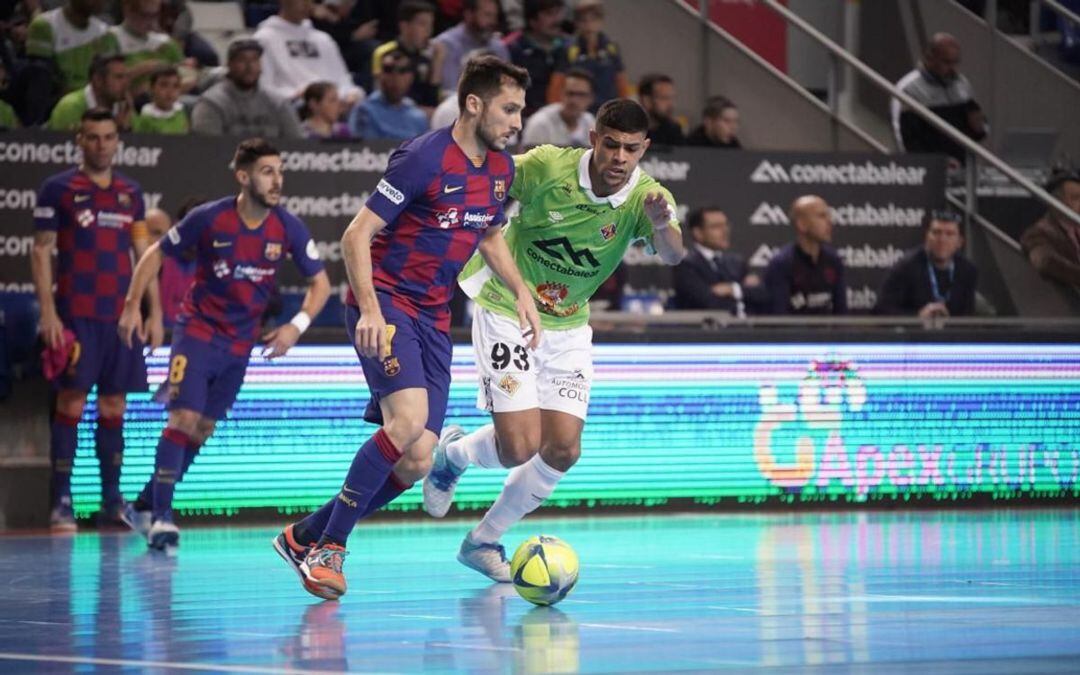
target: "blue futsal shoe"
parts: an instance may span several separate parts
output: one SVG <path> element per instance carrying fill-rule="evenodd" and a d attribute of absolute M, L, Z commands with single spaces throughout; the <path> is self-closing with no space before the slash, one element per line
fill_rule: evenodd
<path fill-rule="evenodd" d="M 446 457 L 446 448 L 448 444 L 459 439 L 465 435 L 463 429 L 456 425 L 449 425 L 443 431 L 434 452 L 432 468 L 423 483 L 423 498 L 425 511 L 434 517 L 441 518 L 445 516 L 453 501 L 453 497 L 457 482 L 466 469 L 454 466 Z"/>
<path fill-rule="evenodd" d="M 462 564 L 479 572 L 499 583 L 511 583 L 510 567 L 503 545 L 495 543 L 475 543 L 468 534 L 461 544 L 457 559 Z"/>

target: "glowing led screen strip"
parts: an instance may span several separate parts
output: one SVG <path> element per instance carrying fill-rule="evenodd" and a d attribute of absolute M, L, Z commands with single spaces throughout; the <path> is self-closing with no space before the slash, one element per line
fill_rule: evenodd
<path fill-rule="evenodd" d="M 786 345 L 703 344 L 627 345 L 604 344 L 594 348 L 596 371 L 580 461 L 558 486 L 552 505 L 662 504 L 671 499 L 809 502 L 923 498 L 960 499 L 986 494 L 999 498 L 1080 497 L 1080 346 L 972 344 L 808 344 Z M 238 401 L 176 492 L 176 508 L 182 512 L 232 513 L 239 509 L 274 507 L 290 512 L 318 505 L 336 493 L 356 449 L 375 429 L 361 419 L 368 395 L 355 355 L 347 346 L 301 347 L 273 364 L 254 356 Z M 151 473 L 155 448 L 164 420 L 163 408 L 144 394 L 132 397 L 127 418 L 123 492 L 132 498 Z M 471 346 L 457 345 L 447 421 L 472 430 L 488 420 L 475 406 L 477 383 Z M 98 471 L 89 409 L 80 431 L 73 485 L 76 511 L 82 516 L 99 508 Z M 504 471 L 472 470 L 462 479 L 455 502 L 464 507 L 486 507 L 502 485 Z M 151 380 L 156 386 L 165 376 L 165 350 L 150 359 Z M 418 508 L 422 496 L 418 485 L 395 502 L 397 508 Z M 564 395 L 585 395 L 571 387 Z"/>

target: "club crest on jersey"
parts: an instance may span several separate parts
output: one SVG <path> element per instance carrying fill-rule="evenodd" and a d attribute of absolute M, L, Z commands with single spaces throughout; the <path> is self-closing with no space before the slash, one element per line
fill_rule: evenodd
<path fill-rule="evenodd" d="M 384 373 L 389 377 L 396 376 L 400 371 L 401 367 L 398 358 L 394 356 L 391 356 L 384 359 L 383 362 Z"/>
<path fill-rule="evenodd" d="M 280 259 L 282 252 L 282 244 L 279 242 L 267 242 L 264 249 L 264 257 L 269 261 L 276 261 Z"/>
<path fill-rule="evenodd" d="M 76 213 L 75 217 L 80 226 L 84 228 L 88 227 L 94 223 L 95 217 L 93 212 L 88 209 L 83 209 Z"/>
<path fill-rule="evenodd" d="M 493 191 L 495 199 L 499 201 L 504 201 L 506 197 L 506 179 L 498 178 L 493 180 Z"/>
<path fill-rule="evenodd" d="M 538 286 L 536 290 L 538 298 L 541 304 L 547 307 L 554 307 L 567 297 L 568 293 L 568 285 L 556 282 L 548 282 Z"/>
<path fill-rule="evenodd" d="M 617 225 L 614 223 L 610 223 L 605 225 L 600 228 L 600 234 L 604 241 L 609 241 L 615 237 L 617 232 Z"/>

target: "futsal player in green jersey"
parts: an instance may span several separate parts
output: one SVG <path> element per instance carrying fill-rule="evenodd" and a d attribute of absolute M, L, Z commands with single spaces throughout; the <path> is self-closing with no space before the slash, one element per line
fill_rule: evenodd
<path fill-rule="evenodd" d="M 467 434 L 456 425 L 445 427 L 435 451 L 433 467 L 423 485 L 425 510 L 439 518 L 448 511 L 456 484 L 469 466 L 513 468 L 499 497 L 462 544 L 457 560 L 498 582 L 510 582 L 509 564 L 499 538 L 513 525 L 544 502 L 579 456 L 593 373 L 588 300 L 618 266 L 630 244 L 642 240 L 668 265 L 678 264 L 685 252 L 672 194 L 637 166 L 648 147 L 648 116 L 638 103 L 618 98 L 600 107 L 589 150 L 539 146 L 515 158 L 516 175 L 509 192 L 522 206 L 505 231 L 506 240 L 527 285 L 533 291 L 544 331 L 536 350 L 527 350 L 528 336 L 521 333 L 513 294 L 478 256 L 473 256 L 459 275 L 459 284 L 477 306 L 471 330 L 480 378 L 477 406 L 492 413 L 493 423 Z"/>

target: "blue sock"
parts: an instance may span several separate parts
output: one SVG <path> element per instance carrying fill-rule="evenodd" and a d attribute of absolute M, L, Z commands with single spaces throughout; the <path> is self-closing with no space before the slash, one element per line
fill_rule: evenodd
<path fill-rule="evenodd" d="M 338 498 L 334 498 L 295 525 L 292 533 L 296 541 L 305 546 L 309 546 L 317 542 L 327 526 Z M 392 471 L 387 479 L 372 498 L 365 509 L 358 515 L 358 520 L 362 520 L 391 502 L 412 486 L 411 484 L 403 484 Z"/>
<path fill-rule="evenodd" d="M 135 509 L 139 511 L 151 510 L 153 501 L 153 488 L 154 482 L 153 475 L 146 483 L 134 503 Z M 201 444 L 198 444 L 193 441 L 185 445 L 183 461 L 180 473 L 181 480 L 195 460 L 201 448 Z"/>
<path fill-rule="evenodd" d="M 401 454 L 383 429 L 379 429 L 358 451 L 351 465 L 344 484 L 335 501 L 325 529 L 318 543 L 334 543 L 344 547 L 353 527 L 388 477 Z"/>
<path fill-rule="evenodd" d="M 163 432 L 156 449 L 155 470 L 153 478 L 153 520 L 172 520 L 172 501 L 176 484 L 179 480 L 183 465 L 184 449 L 190 442 L 190 438 L 184 432 L 167 427 Z"/>
<path fill-rule="evenodd" d="M 77 427 L 80 419 L 56 412 L 50 426 L 50 442 L 52 507 L 62 504 L 71 507 L 71 474 L 77 446 Z"/>
<path fill-rule="evenodd" d="M 120 477 L 124 450 L 123 417 L 99 417 L 95 434 L 96 452 L 100 467 L 101 485 L 105 510 L 123 503 L 123 499 L 120 490 Z"/>

